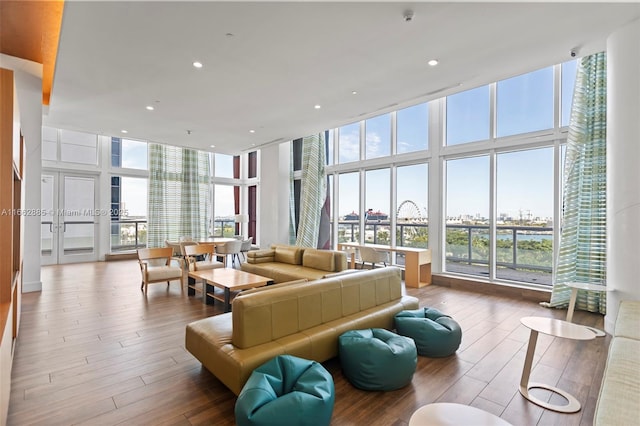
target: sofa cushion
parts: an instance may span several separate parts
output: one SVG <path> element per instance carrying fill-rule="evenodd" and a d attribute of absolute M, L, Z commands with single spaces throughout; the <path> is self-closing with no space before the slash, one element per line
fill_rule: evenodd
<path fill-rule="evenodd" d="M 640 417 L 640 341 L 621 337 L 615 337 L 610 345 L 606 367 L 594 416 L 594 425 L 628 425 L 637 424 Z"/>
<path fill-rule="evenodd" d="M 633 339 L 640 340 L 640 301 L 623 300 L 620 304 L 614 332 L 614 336 L 628 337 Z"/>
<path fill-rule="evenodd" d="M 275 250 L 275 254 L 274 258 L 275 262 L 297 265 L 301 265 L 304 248 L 300 247 L 284 245 L 275 245 L 271 247 Z"/>
<path fill-rule="evenodd" d="M 334 252 L 330 251 L 314 249 L 305 249 L 304 254 L 303 252 L 302 266 L 320 270 L 330 272 L 336 271 L 335 270 Z"/>

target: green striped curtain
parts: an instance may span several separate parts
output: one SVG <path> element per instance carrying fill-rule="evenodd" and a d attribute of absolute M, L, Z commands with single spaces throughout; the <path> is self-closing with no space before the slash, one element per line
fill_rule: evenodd
<path fill-rule="evenodd" d="M 562 283 L 577 282 L 605 285 L 606 276 L 606 53 L 598 53 L 581 59 L 578 67 L 568 136 L 564 169 L 563 215 L 560 246 L 555 268 L 556 278 L 549 306 L 560 307 L 568 306 L 571 289 Z M 594 292 L 579 290 L 576 309 L 606 313 L 605 292 Z"/>
<path fill-rule="evenodd" d="M 297 236 L 295 244 L 298 246 L 317 248 L 318 244 L 318 240 L 323 206 L 325 202 L 326 192 L 325 161 L 325 150 L 324 133 L 314 135 L 303 138 L 301 195 L 300 196 L 300 218 L 298 227 Z"/>
<path fill-rule="evenodd" d="M 148 234 L 147 243 L 148 247 L 160 247 L 165 245 L 165 240 L 177 241 L 181 236 L 188 236 L 197 239 L 208 236 L 207 223 L 209 200 L 209 158 L 207 153 L 194 150 L 157 144 L 149 144 L 149 187 L 148 210 Z"/>

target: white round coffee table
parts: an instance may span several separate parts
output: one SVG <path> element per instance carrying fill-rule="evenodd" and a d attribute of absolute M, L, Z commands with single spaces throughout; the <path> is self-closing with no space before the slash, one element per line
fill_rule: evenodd
<path fill-rule="evenodd" d="M 423 406 L 414 412 L 409 421 L 409 426 L 451 426 L 472 425 L 495 426 L 513 426 L 499 417 L 477 408 L 466 405 L 454 403 L 433 403 Z"/>
<path fill-rule="evenodd" d="M 520 322 L 531 330 L 527 351 L 519 388 L 520 393 L 528 400 L 544 408 L 564 413 L 573 413 L 580 410 L 581 406 L 578 400 L 567 392 L 552 386 L 540 383 L 529 382 L 529 381 L 538 334 L 541 333 L 556 337 L 578 340 L 590 340 L 595 339 L 595 335 L 591 330 L 586 327 L 561 320 L 543 317 L 523 317 Z M 528 393 L 533 388 L 537 388 L 544 389 L 559 394 L 568 401 L 568 405 L 556 405 L 542 400 Z"/>
<path fill-rule="evenodd" d="M 573 317 L 576 302 L 578 293 L 578 290 L 596 291 L 605 292 L 610 290 L 607 286 L 588 283 L 576 282 L 568 282 L 563 284 L 571 288 L 572 291 L 567 312 L 566 321 L 571 322 Z M 597 337 L 601 337 L 607 335 L 604 331 L 591 327 L 585 326 L 590 330 L 595 333 Z"/>

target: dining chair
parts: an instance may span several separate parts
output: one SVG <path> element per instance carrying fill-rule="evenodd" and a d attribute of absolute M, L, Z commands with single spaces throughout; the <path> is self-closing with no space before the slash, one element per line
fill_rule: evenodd
<path fill-rule="evenodd" d="M 237 257 L 239 263 L 241 262 L 240 259 L 239 254 L 241 251 L 243 241 L 239 240 L 232 240 L 234 241 L 229 241 L 223 244 L 217 245 L 215 250 L 216 256 L 223 256 L 225 267 L 227 264 L 227 256 L 231 254 L 232 262 L 232 266 L 236 265 L 235 264 L 235 258 Z"/>
<path fill-rule="evenodd" d="M 383 263 L 386 268 L 388 261 L 389 263 L 389 251 L 381 250 L 370 247 L 364 246 L 359 246 L 358 249 L 360 253 L 360 259 L 362 263 L 361 269 L 364 269 L 365 263 L 370 261 L 372 269 L 375 269 L 375 264 L 379 263 Z"/>
<path fill-rule="evenodd" d="M 182 268 L 184 257 L 181 249 L 180 242 L 176 241 L 165 240 L 165 247 L 171 247 L 173 251 L 172 261 L 173 260 L 175 260 Z"/>
<path fill-rule="evenodd" d="M 138 261 L 142 276 L 141 290 L 146 294 L 149 283 L 166 282 L 168 286 L 172 280 L 179 280 L 182 286 L 183 273 L 182 268 L 170 265 L 173 257 L 173 249 L 170 247 L 164 247 L 162 248 L 146 248 L 137 250 Z"/>
<path fill-rule="evenodd" d="M 242 243 L 240 252 L 241 252 L 245 261 L 246 261 L 246 253 L 250 250 L 252 246 L 253 240 L 252 238 L 248 238 L 242 241 Z"/>

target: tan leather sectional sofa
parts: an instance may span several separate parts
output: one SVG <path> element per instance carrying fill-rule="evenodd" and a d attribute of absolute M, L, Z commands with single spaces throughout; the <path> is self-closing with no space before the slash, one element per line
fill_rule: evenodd
<path fill-rule="evenodd" d="M 286 245 L 274 245 L 269 249 L 251 251 L 247 252 L 247 261 L 241 265 L 241 270 L 271 278 L 277 283 L 300 279 L 316 280 L 331 274 L 347 270 L 347 260 L 346 253 L 339 251 L 317 249 Z"/>
<path fill-rule="evenodd" d="M 608 351 L 608 356 L 594 416 L 593 424 L 602 426 L 639 424 L 640 420 L 640 301 L 622 301 L 619 308 L 613 336 Z"/>
<path fill-rule="evenodd" d="M 375 328 L 393 329 L 393 316 L 402 310 L 418 308 L 418 298 L 402 294 L 400 268 L 388 267 L 303 282 L 299 281 L 273 285 L 249 291 L 236 297 L 232 305 L 232 312 L 203 319 L 187 324 L 185 348 L 222 382 L 237 395 L 254 369 L 277 355 L 288 354 L 322 362 L 338 355 L 338 337 L 346 331 L 354 329 Z"/>

